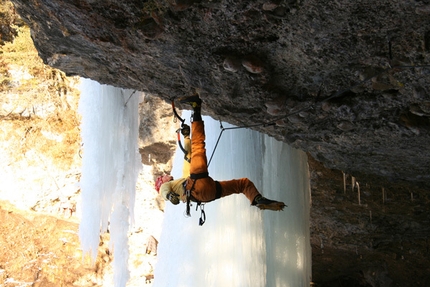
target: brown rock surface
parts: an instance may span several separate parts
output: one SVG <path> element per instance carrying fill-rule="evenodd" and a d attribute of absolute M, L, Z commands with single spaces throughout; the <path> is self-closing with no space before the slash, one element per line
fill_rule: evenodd
<path fill-rule="evenodd" d="M 394 180 L 399 179 L 430 185 L 430 147 L 429 142 L 430 114 L 426 110 L 429 102 L 430 82 L 430 26 L 427 1 L 406 1 L 398 0 L 337 2 L 313 0 L 263 1 L 139 1 L 38 0 L 32 1 L 12 0 L 17 10 L 31 28 L 34 42 L 44 62 L 69 74 L 92 78 L 102 83 L 144 91 L 166 100 L 198 91 L 205 102 L 205 113 L 237 125 L 258 125 L 253 128 L 275 137 L 309 153 L 316 159 L 329 167 L 353 173 L 380 175 Z M 235 68 L 224 69 L 225 58 L 234 58 L 245 63 L 245 67 Z M 282 100 L 276 115 L 266 109 L 265 103 Z M 286 126 L 281 120 L 294 120 Z M 306 116 L 294 117 L 306 110 Z M 281 123 L 267 126 L 263 123 Z"/>
<path fill-rule="evenodd" d="M 398 183 L 391 183 L 382 177 L 360 175 L 355 178 L 360 187 L 360 205 L 356 186 L 353 192 L 351 176 L 346 174 L 347 184 L 345 193 L 343 186 L 343 176 L 341 171 L 327 169 L 313 159 L 309 157 L 312 202 L 311 215 L 312 277 L 317 286 L 337 287 L 346 286 L 428 286 L 430 282 L 430 268 L 429 245 L 430 229 L 428 223 L 430 219 L 428 212 L 430 208 L 430 201 L 428 190 L 419 188 L 406 182 Z M 383 188 L 385 193 L 385 199 L 383 199 Z"/>

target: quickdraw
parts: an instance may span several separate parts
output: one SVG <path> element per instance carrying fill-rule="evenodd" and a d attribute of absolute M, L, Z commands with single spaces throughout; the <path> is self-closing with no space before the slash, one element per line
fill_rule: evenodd
<path fill-rule="evenodd" d="M 206 220 L 206 215 L 204 209 L 204 205 L 206 204 L 199 201 L 195 201 L 195 200 L 196 199 L 192 198 L 191 192 L 194 188 L 195 182 L 197 181 L 197 177 L 196 179 L 192 179 L 193 181 L 193 183 L 190 189 L 189 190 L 185 190 L 186 200 L 187 198 L 186 207 L 186 216 L 189 217 L 191 216 L 190 210 L 191 206 L 192 206 L 191 201 L 192 200 L 196 202 L 196 212 L 200 207 L 200 212 L 201 212 L 199 220 L 199 226 L 203 226 Z M 185 180 L 184 187 L 185 189 L 186 183 L 186 182 Z"/>

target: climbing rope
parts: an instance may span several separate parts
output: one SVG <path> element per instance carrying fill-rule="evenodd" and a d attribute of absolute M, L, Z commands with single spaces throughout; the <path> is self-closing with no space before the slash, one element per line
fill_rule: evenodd
<path fill-rule="evenodd" d="M 124 107 L 126 107 L 128 102 L 131 98 L 136 92 L 138 90 L 134 90 L 130 95 L 128 99 L 126 101 L 124 105 Z M 123 93 L 122 89 L 121 91 L 121 95 Z"/>

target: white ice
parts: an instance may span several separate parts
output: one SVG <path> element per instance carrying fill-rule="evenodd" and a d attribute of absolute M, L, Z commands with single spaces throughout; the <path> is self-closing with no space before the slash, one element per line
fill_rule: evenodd
<path fill-rule="evenodd" d="M 137 177 L 142 165 L 138 149 L 138 112 L 139 94 L 132 94 L 133 90 L 125 90 L 105 85 L 101 85 L 91 80 L 81 79 L 79 111 L 82 116 L 81 131 L 83 145 L 82 174 L 80 185 L 82 194 L 81 205 L 82 213 L 79 234 L 83 251 L 90 254 L 93 260 L 97 257 L 100 233 L 109 230 L 111 236 L 110 243 L 114 253 L 114 285 L 118 287 L 125 286 L 129 278 L 128 263 L 129 252 L 128 247 L 128 232 L 133 220 L 135 193 Z"/>

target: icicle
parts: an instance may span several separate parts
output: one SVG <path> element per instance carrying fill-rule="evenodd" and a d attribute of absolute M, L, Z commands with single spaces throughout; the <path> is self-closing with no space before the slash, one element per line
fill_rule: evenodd
<path fill-rule="evenodd" d="M 116 287 L 125 286 L 129 278 L 128 261 L 129 254 L 128 247 L 128 231 L 133 218 L 136 182 L 141 166 L 140 157 L 138 151 L 138 96 L 130 97 L 125 105 L 121 89 L 99 84 L 89 80 L 82 80 L 79 110 L 82 115 L 81 133 L 84 146 L 81 183 L 82 199 L 82 217 L 79 232 L 83 253 L 90 253 L 93 261 L 95 261 L 98 249 L 100 233 L 109 230 L 111 235 L 110 244 L 114 253 L 114 279 Z"/>

